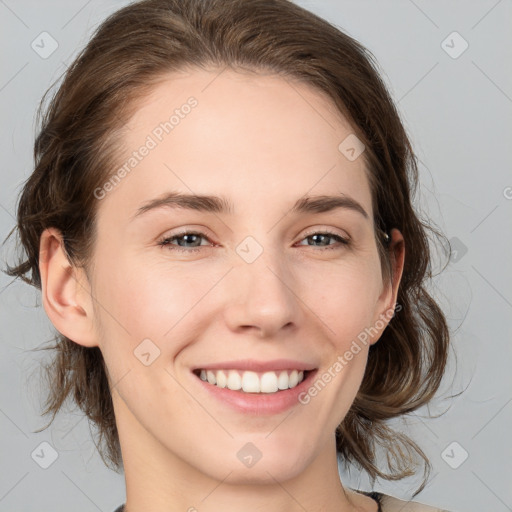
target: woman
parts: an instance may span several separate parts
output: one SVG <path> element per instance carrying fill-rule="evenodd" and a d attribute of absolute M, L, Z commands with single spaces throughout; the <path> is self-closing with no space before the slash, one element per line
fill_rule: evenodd
<path fill-rule="evenodd" d="M 337 457 L 366 471 L 372 478 L 400 479 L 414 473 L 418 455 L 429 469 L 428 459 L 417 445 L 385 424 L 387 420 L 418 409 L 436 394 L 445 368 L 449 339 L 445 316 L 423 286 L 430 269 L 426 228 L 411 205 L 418 172 L 410 142 L 367 50 L 332 25 L 286 0 L 147 0 L 125 7 L 107 19 L 72 65 L 47 110 L 35 147 L 36 167 L 20 195 L 17 229 L 27 256 L 8 271 L 41 289 L 44 310 L 57 330 L 55 359 L 48 370 L 53 382 L 44 412 L 55 415 L 69 395 L 99 428 L 99 449 L 105 463 L 125 472 L 127 497 L 123 512 L 183 510 L 359 511 L 438 510 L 428 506 L 348 488 L 339 479 Z M 388 468 L 379 466 L 377 447 L 387 449 Z"/>

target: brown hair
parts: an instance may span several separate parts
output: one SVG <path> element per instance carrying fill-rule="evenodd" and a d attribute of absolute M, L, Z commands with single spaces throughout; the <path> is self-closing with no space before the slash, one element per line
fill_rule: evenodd
<path fill-rule="evenodd" d="M 337 430 L 337 448 L 347 463 L 354 462 L 367 471 L 373 483 L 376 477 L 395 480 L 414 474 L 412 454 L 419 454 L 430 474 L 430 464 L 425 454 L 411 439 L 393 430 L 385 421 L 416 410 L 430 401 L 440 386 L 448 354 L 449 332 L 444 314 L 425 288 L 425 280 L 432 277 L 427 231 L 444 238 L 441 233 L 419 217 L 410 202 L 417 189 L 418 172 L 416 158 L 395 107 L 379 75 L 373 56 L 359 43 L 323 19 L 286 0 L 144 0 L 118 10 L 105 21 L 66 72 L 62 83 L 45 111 L 34 147 L 35 169 L 23 186 L 17 208 L 17 229 L 25 254 L 7 273 L 41 289 L 38 255 L 40 236 L 46 227 L 56 227 L 63 235 L 64 247 L 71 263 L 88 270 L 95 243 L 95 214 L 98 202 L 93 193 L 116 167 L 116 147 L 122 136 L 125 123 L 136 110 L 136 101 L 172 71 L 188 68 L 228 68 L 274 74 L 307 84 L 328 96 L 347 119 L 366 148 L 364 154 L 372 195 L 376 238 L 384 276 L 390 277 L 390 254 L 382 240 L 380 230 L 400 229 L 406 244 L 405 264 L 397 300 L 401 307 L 382 334 L 380 341 L 370 348 L 365 376 L 353 405 Z M 57 333 L 54 345 L 43 348 L 57 351 L 50 364 L 44 367 L 49 386 L 44 414 L 53 413 L 49 426 L 69 395 L 99 430 L 98 450 L 105 464 L 119 471 L 122 461 L 106 368 L 99 347 L 86 348 Z M 377 448 L 385 448 L 389 472 L 377 466 Z M 49 89 L 41 101 L 40 113 Z"/>

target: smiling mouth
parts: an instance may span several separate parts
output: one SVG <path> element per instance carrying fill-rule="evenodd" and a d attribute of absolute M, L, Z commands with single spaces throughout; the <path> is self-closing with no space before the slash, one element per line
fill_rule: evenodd
<path fill-rule="evenodd" d="M 238 370 L 235 369 L 215 370 L 196 369 L 193 372 L 197 377 L 211 385 L 221 388 L 225 388 L 234 391 L 239 391 L 242 393 L 264 394 L 277 393 L 285 390 L 292 389 L 299 385 L 312 372 L 307 370 L 286 370 L 259 372 Z"/>

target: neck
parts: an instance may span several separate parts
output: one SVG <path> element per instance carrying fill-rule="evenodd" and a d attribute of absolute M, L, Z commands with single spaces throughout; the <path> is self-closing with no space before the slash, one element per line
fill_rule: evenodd
<path fill-rule="evenodd" d="M 126 497 L 125 512 L 172 512 L 176 511 L 199 512 L 238 512 L 242 510 L 265 510 L 270 512 L 352 512 L 359 510 L 376 510 L 371 499 L 344 489 L 339 477 L 334 436 L 302 471 L 289 478 L 285 478 L 277 471 L 269 471 L 263 458 L 252 468 L 239 474 L 240 466 L 236 464 L 219 474 L 216 468 L 212 468 L 211 474 L 207 474 L 178 457 L 163 446 L 138 423 L 118 421 L 122 451 L 126 484 Z M 251 473 L 260 465 L 257 477 Z"/>
<path fill-rule="evenodd" d="M 125 469 L 127 496 L 125 512 L 172 512 L 176 511 L 199 512 L 215 512 L 219 510 L 226 512 L 238 512 L 242 510 L 265 510 L 269 512 L 344 512 L 355 512 L 356 499 L 351 492 L 347 493 L 343 488 L 340 480 L 332 477 L 338 471 L 321 471 L 325 476 L 322 482 L 317 476 L 310 477 L 315 468 L 310 468 L 293 479 L 283 480 L 277 475 L 270 476 L 267 482 L 259 484 L 245 484 L 231 481 L 229 472 L 222 480 L 213 479 L 186 466 L 181 472 L 177 469 L 180 465 L 188 466 L 178 462 L 160 471 L 158 463 L 151 468 L 142 468 L 143 462 L 135 472 L 130 465 Z"/>
<path fill-rule="evenodd" d="M 335 435 L 328 436 L 311 459 L 305 462 L 295 455 L 293 463 L 263 456 L 253 467 L 247 468 L 235 457 L 229 457 L 227 453 L 219 457 L 215 446 L 205 445 L 200 449 L 189 442 L 186 436 L 182 440 L 172 439 L 175 443 L 188 445 L 184 451 L 188 458 L 181 457 L 158 440 L 139 423 L 122 401 L 114 400 L 114 405 L 122 453 L 126 485 L 126 497 L 125 512 L 219 512 L 238 512 L 242 510 L 264 510 L 270 512 L 339 512 L 376 511 L 376 503 L 370 498 L 345 489 L 339 477 Z M 233 453 L 237 452 L 247 440 L 233 440 Z M 202 464 L 201 459 L 214 460 L 218 457 L 218 464 Z"/>

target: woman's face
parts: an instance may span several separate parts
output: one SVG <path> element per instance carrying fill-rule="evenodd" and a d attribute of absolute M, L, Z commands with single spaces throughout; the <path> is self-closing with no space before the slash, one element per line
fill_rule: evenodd
<path fill-rule="evenodd" d="M 216 70 L 174 74 L 160 84 L 143 101 L 126 129 L 124 157 L 119 161 L 117 177 L 95 193 L 98 199 L 97 236 L 92 281 L 97 339 L 110 374 L 113 399 L 125 461 L 167 468 L 169 463 L 222 480 L 230 472 L 230 481 L 271 481 L 273 477 L 290 478 L 322 460 L 334 457 L 335 429 L 347 413 L 363 378 L 369 346 L 378 339 L 387 322 L 381 321 L 397 296 L 383 283 L 374 232 L 371 196 L 360 146 L 331 103 L 314 89 L 281 78 Z M 320 196 L 347 198 L 345 206 L 327 201 L 327 207 L 305 207 Z M 200 369 L 210 369 L 220 386 L 201 380 Z M 175 202 L 178 196 L 210 196 L 210 200 L 185 199 Z M 306 370 L 304 381 L 294 388 L 300 373 L 292 370 Z M 219 387 L 225 384 L 237 389 L 241 379 L 244 391 Z M 270 393 L 277 386 L 291 388 Z"/>

